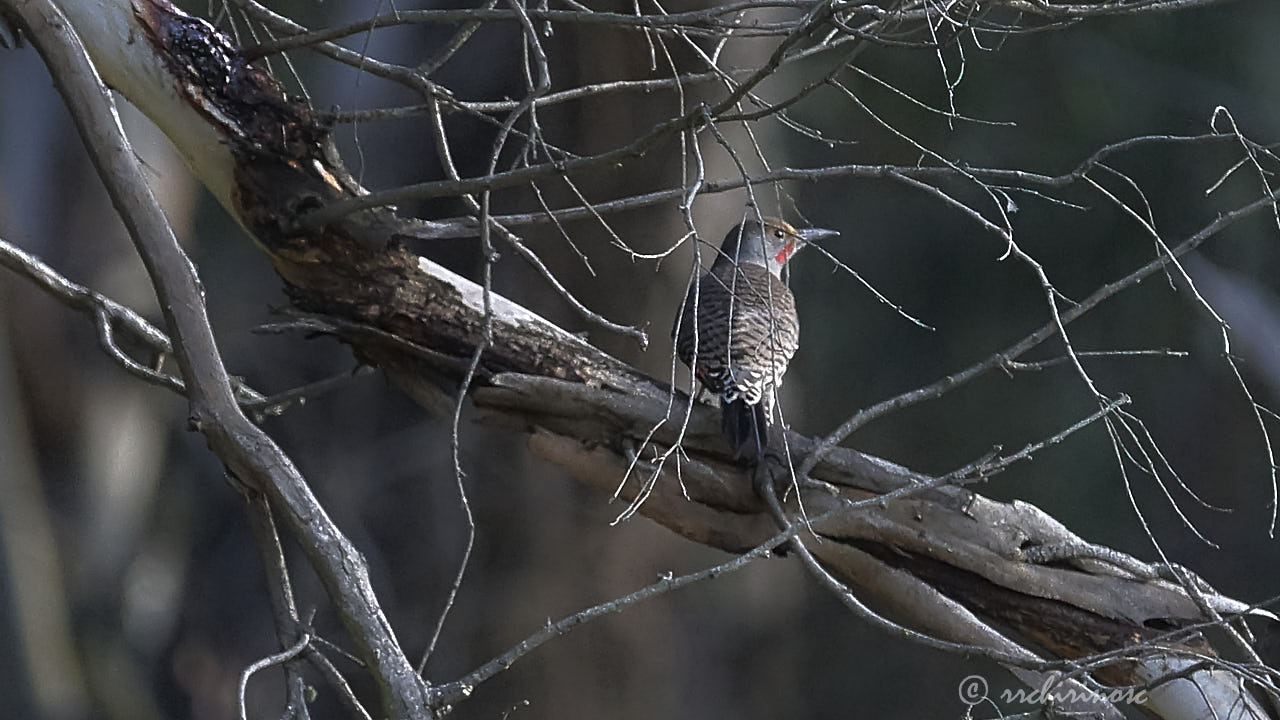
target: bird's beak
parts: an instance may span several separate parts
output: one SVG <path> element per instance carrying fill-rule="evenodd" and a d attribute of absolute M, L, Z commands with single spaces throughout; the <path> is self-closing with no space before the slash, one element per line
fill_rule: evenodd
<path fill-rule="evenodd" d="M 803 243 L 808 244 L 822 240 L 839 236 L 840 232 L 836 230 L 817 228 L 806 228 L 798 231 L 798 235 Z"/>

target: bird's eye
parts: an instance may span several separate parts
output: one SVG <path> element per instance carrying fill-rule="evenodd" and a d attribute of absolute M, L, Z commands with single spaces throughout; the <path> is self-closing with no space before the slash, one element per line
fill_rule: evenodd
<path fill-rule="evenodd" d="M 781 239 L 785 237 L 785 232 L 781 229 L 775 229 L 774 234 L 776 238 Z"/>

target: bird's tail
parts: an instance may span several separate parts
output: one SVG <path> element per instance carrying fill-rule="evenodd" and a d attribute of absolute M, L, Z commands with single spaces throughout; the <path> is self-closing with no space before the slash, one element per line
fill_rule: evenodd
<path fill-rule="evenodd" d="M 744 399 L 739 398 L 722 405 L 722 430 L 735 459 L 753 458 L 758 462 L 762 460 L 768 443 L 768 415 L 762 402 L 751 404 L 746 403 Z"/>

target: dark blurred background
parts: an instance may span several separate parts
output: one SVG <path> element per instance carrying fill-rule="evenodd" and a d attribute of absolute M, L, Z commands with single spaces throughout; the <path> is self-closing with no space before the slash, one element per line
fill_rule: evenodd
<path fill-rule="evenodd" d="M 248 663 L 278 650 L 243 503 L 198 435 L 186 432 L 184 400 L 130 378 L 98 348 L 91 323 L 8 272 L 0 275 L 0 698 L 13 718 L 234 718 L 236 677 Z M 454 712 L 468 718 L 657 717 L 762 718 L 962 714 L 956 683 L 982 673 L 995 689 L 1016 684 L 995 667 L 926 650 L 867 628 L 785 559 L 774 559 L 601 619 L 551 643 L 480 689 Z M 1155 481 L 1128 467 L 1132 504 L 1106 431 L 1098 424 L 977 489 L 994 497 L 1034 502 L 1084 537 L 1154 561 L 1138 510 L 1166 551 L 1229 595 L 1252 602 L 1278 594 L 1271 486 L 1263 435 L 1228 364 L 1218 324 L 1182 282 L 1157 276 L 1119 296 L 1071 328 L 1077 350 L 1177 348 L 1189 357 L 1091 360 L 1086 367 L 1105 393 L 1126 393 L 1184 483 L 1228 514 L 1206 510 L 1176 487 L 1171 496 L 1216 549 L 1185 528 Z M 1063 174 L 1104 144 L 1139 134 L 1204 134 L 1216 106 L 1228 108 L 1242 132 L 1263 143 L 1279 141 L 1280 3 L 1248 0 L 1188 11 L 1094 20 L 1051 32 L 964 40 L 964 76 L 954 95 L 961 113 L 1010 125 L 950 123 L 865 80 L 846 80 L 875 113 L 928 148 L 973 165 Z M 1047 322 L 1047 308 L 1035 276 L 996 237 L 933 197 L 887 180 L 845 179 L 756 190 L 764 210 L 845 233 L 829 252 L 936 332 L 909 323 L 823 255 L 803 255 L 791 271 L 805 332 L 782 398 L 789 424 L 803 433 L 825 433 L 858 409 L 969 366 Z M 657 580 L 728 559 L 641 519 L 610 525 L 623 507 L 528 454 L 518 438 L 464 421 L 462 462 L 478 531 L 470 570 L 427 672 L 432 682 L 450 681 L 555 619 Z M 329 511 L 368 557 L 381 600 L 411 658 L 419 657 L 443 603 L 466 537 L 449 453 L 448 422 L 412 405 L 373 374 L 265 424 L 296 461 Z M 35 51 L 0 52 L 0 238 L 35 253 L 64 273 L 160 321 L 150 286 Z M 228 370 L 268 393 L 353 369 L 351 354 L 330 340 L 253 333 L 286 300 L 264 257 L 183 167 L 163 137 L 127 105 L 124 119 L 171 220 L 200 270 Z M 496 288 L 660 378 L 671 375 L 669 323 L 690 274 L 691 243 L 661 264 L 622 253 L 597 222 L 566 225 L 595 274 L 551 227 L 530 229 L 527 241 L 581 300 L 610 319 L 647 326 L 650 349 L 587 325 L 512 251 L 496 272 Z M 999 444 L 1012 451 L 1068 426 L 1096 408 L 1080 377 L 1062 365 L 1035 373 L 997 374 L 860 430 L 850 444 L 925 472 L 947 472 Z M 1264 212 L 1231 227 L 1185 262 L 1201 293 L 1233 328 L 1231 350 L 1256 400 L 1280 407 L 1280 320 L 1273 280 L 1280 271 L 1276 218 Z M 1154 243 L 1137 224 L 1084 185 L 1054 193 L 1083 210 L 1016 193 L 1015 238 L 1069 298 L 1079 299 L 1155 256 Z M 1238 147 L 1149 145 L 1108 161 L 1140 186 L 1163 237 L 1172 243 L 1262 193 L 1256 173 L 1245 166 L 1211 195 L 1204 192 L 1241 157 Z M 846 143 L 830 146 L 766 122 L 756 136 L 774 167 L 853 163 L 915 164 L 920 154 L 834 90 L 822 89 L 794 109 L 795 117 Z M 617 146 L 678 109 L 672 94 L 623 94 L 546 109 L 540 118 L 550 140 L 581 154 Z M 423 118 L 338 127 L 350 168 L 372 189 L 442 177 Z M 617 30 L 558 27 L 548 42 L 556 87 L 655 75 L 644 38 Z M 494 100 L 522 94 L 514 24 L 484 27 L 437 78 L 466 100 Z M 295 63 L 317 108 L 366 108 L 414 101 L 404 90 L 302 52 Z M 856 60 L 860 67 L 940 108 L 948 99 L 934 52 L 872 45 Z M 580 180 L 593 201 L 680 184 L 679 153 L 670 148 Z M 685 231 L 675 203 L 607 218 L 624 241 L 641 253 L 665 249 Z M 380 30 L 368 50 L 391 61 L 418 62 L 452 34 L 448 25 Z M 314 28 L 365 17 L 387 6 L 335 0 L 273 7 Z M 741 216 L 745 192 L 700 197 L 692 213 L 704 238 L 714 242 Z M 449 124 L 462 174 L 482 173 L 492 136 L 484 125 L 457 116 Z M 301 602 L 332 641 L 344 643 L 332 611 L 295 547 L 288 547 Z M 474 240 L 446 240 L 416 248 L 475 278 L 480 260 Z M 279 676 L 268 671 L 249 684 L 251 717 L 275 717 L 283 707 Z M 734 177 L 732 160 L 707 139 L 708 178 Z M 431 218 L 463 213 L 459 202 L 437 200 L 406 209 Z M 787 70 L 766 89 L 777 97 L 820 63 Z M 1131 204 L 1142 198 L 1114 175 L 1093 176 Z M 338 717 L 330 689 L 320 685 L 315 717 Z M 503 196 L 498 211 L 536 209 L 530 195 Z M 995 217 L 979 193 L 956 183 L 946 187 Z M 553 207 L 574 202 L 564 185 L 543 188 Z M 757 62 L 769 46 L 749 43 L 732 51 Z M 1034 358 L 1060 355 L 1061 343 L 1047 343 Z"/>

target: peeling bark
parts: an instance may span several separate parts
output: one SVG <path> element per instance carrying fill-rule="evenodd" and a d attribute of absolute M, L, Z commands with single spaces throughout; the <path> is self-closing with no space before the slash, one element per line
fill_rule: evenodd
<path fill-rule="evenodd" d="M 156 0 L 133 0 L 128 12 L 147 41 L 152 59 L 121 60 L 118 36 L 102 35 L 89 45 L 106 78 L 165 129 L 199 122 L 204 128 L 179 127 L 169 134 L 206 183 L 267 252 L 295 308 L 350 345 L 362 360 L 382 368 L 401 389 L 428 407 L 440 401 L 442 387 L 457 387 L 486 323 L 481 288 L 404 248 L 400 241 L 408 224 L 386 208 L 358 211 L 319 229 L 305 229 L 307 212 L 362 193 L 338 160 L 326 127 L 205 23 Z M 882 503 L 876 497 L 931 483 L 933 478 L 852 450 L 838 449 L 823 456 L 798 494 L 814 524 L 806 543 L 831 574 L 905 625 L 951 641 L 977 644 L 997 651 L 1029 685 L 1045 676 L 1034 655 L 995 628 L 1004 628 L 1053 657 L 1072 659 L 1158 641 L 1180 651 L 1208 656 L 1224 651 L 1196 632 L 1168 637 L 1163 632 L 1207 620 L 1201 606 L 1182 586 L 1140 569 L 1139 561 L 1118 563 L 1087 556 L 1041 565 L 1028 558 L 1031 548 L 1088 546 L 1061 524 L 1028 503 L 997 503 L 960 487 L 932 486 Z M 728 461 L 713 409 L 694 404 L 686 423 L 688 399 L 501 296 L 493 295 L 493 342 L 486 348 L 471 398 L 489 422 L 528 435 L 531 450 L 586 482 L 632 500 L 643 492 L 644 463 L 628 477 L 628 453 L 645 441 L 664 451 L 679 442 L 687 456 L 677 480 L 669 463 L 657 476 L 639 512 L 693 541 L 741 554 L 777 532 L 742 468 Z M 1149 653 L 1112 664 L 1094 674 L 1102 683 L 1139 684 L 1150 681 L 1169 659 Z M 1204 602 L 1222 614 L 1245 613 L 1247 605 L 1204 589 Z M 1163 717 L 1194 717 L 1201 709 L 1184 705 L 1149 705 L 1147 710 Z M 803 459 L 817 443 L 792 433 L 786 441 L 794 457 Z M 1204 671 L 1195 680 L 1214 688 L 1229 680 Z M 1252 698 L 1237 691 L 1233 698 L 1262 715 Z M 71 11 L 72 23 L 99 23 Z M 98 11 L 119 13 L 121 8 L 104 1 Z M 1102 716 L 1116 715 L 1095 705 L 1085 708 Z"/>

